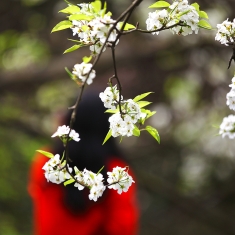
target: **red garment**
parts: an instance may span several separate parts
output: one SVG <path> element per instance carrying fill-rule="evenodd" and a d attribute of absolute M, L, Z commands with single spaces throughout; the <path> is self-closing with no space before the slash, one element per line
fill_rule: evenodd
<path fill-rule="evenodd" d="M 62 187 L 64 186 L 46 182 L 46 181 L 42 167 L 49 159 L 38 153 L 32 165 L 30 175 L 30 180 L 28 188 L 30 194 L 33 200 L 34 206 L 34 215 L 35 235 L 136 235 L 138 228 L 138 209 L 135 196 L 136 194 L 136 187 L 134 183 L 127 192 L 120 195 L 114 189 L 105 189 L 109 191 L 104 199 L 100 198 L 86 212 L 75 215 L 70 212 L 63 203 L 64 191 Z M 127 166 L 124 162 L 116 158 L 111 158 L 107 165 L 108 171 L 112 171 L 113 168 L 117 166 L 123 167 Z"/>

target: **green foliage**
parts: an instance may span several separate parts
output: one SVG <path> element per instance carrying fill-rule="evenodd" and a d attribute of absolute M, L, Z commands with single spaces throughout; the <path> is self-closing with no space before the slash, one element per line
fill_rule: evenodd
<path fill-rule="evenodd" d="M 209 19 L 207 13 L 204 11 L 199 11 L 199 15 L 202 19 L 203 18 Z"/>
<path fill-rule="evenodd" d="M 86 56 L 84 57 L 83 58 L 83 62 L 85 63 L 89 63 L 91 61 L 92 57 L 93 56 L 88 57 Z"/>
<path fill-rule="evenodd" d="M 197 12 L 201 11 L 198 9 L 200 8 L 199 4 L 195 2 L 196 3 L 191 4 L 191 6 L 193 6 L 197 11 Z"/>
<path fill-rule="evenodd" d="M 66 181 L 63 183 L 64 185 L 65 186 L 74 182 L 76 181 L 72 178 L 73 179 L 70 179 Z"/>
<path fill-rule="evenodd" d="M 212 29 L 212 27 L 208 22 L 204 20 L 200 20 L 198 24 L 199 27 L 206 29 Z"/>
<path fill-rule="evenodd" d="M 152 103 L 153 102 L 143 101 L 139 101 L 137 102 L 140 107 L 141 108 L 142 108 Z"/>
<path fill-rule="evenodd" d="M 73 14 L 75 15 L 71 15 L 70 14 L 69 19 L 71 21 L 74 20 L 82 20 L 91 21 L 94 17 L 95 16 L 90 16 L 83 14 Z M 70 22 L 71 23 L 72 26 L 72 23 Z"/>
<path fill-rule="evenodd" d="M 153 92 L 146 92 L 148 93 L 144 93 L 135 97 L 133 100 L 135 102 L 139 101 L 147 96 L 152 93 L 155 93 Z"/>
<path fill-rule="evenodd" d="M 97 13 L 101 10 L 102 4 L 100 0 L 95 0 L 97 1 L 91 2 L 91 4 L 93 7 L 95 12 Z"/>
<path fill-rule="evenodd" d="M 53 158 L 55 156 L 51 153 L 46 151 L 40 150 L 35 150 L 38 152 L 49 158 Z"/>
<path fill-rule="evenodd" d="M 104 166 L 100 167 L 102 168 L 97 172 L 97 176 L 104 168 Z"/>
<path fill-rule="evenodd" d="M 128 23 L 126 23 L 124 29 L 123 28 L 124 31 L 132 29 L 133 29 L 137 28 L 133 25 Z M 123 22 L 120 22 L 119 25 L 120 29 L 123 25 Z"/>
<path fill-rule="evenodd" d="M 110 109 L 109 109 L 104 112 L 106 113 L 110 113 L 114 114 L 118 112 L 120 110 L 118 109 L 114 109 L 116 110 Z"/>
<path fill-rule="evenodd" d="M 79 7 L 74 5 L 71 5 L 67 7 L 66 8 L 59 11 L 59 12 L 67 14 L 72 14 L 80 12 L 80 8 Z"/>
<path fill-rule="evenodd" d="M 73 27 L 72 26 L 72 23 L 70 21 L 66 20 L 64 21 L 62 21 L 57 24 L 52 30 L 51 32 L 54 32 L 62 30 L 69 28 Z"/>
<path fill-rule="evenodd" d="M 158 1 L 148 7 L 149 8 L 165 8 L 170 6 L 170 4 L 168 2 L 164 1 Z"/>
<path fill-rule="evenodd" d="M 112 135 L 112 131 L 110 130 L 109 130 L 102 144 L 103 146 Z"/>
<path fill-rule="evenodd" d="M 73 45 L 73 46 L 67 49 L 63 52 L 63 54 L 67 53 L 72 52 L 80 48 L 82 46 L 80 45 Z"/>
<path fill-rule="evenodd" d="M 157 130 L 151 126 L 146 126 L 145 130 L 146 129 L 149 133 L 151 135 L 152 135 L 155 140 L 160 144 L 160 136 Z"/>
<path fill-rule="evenodd" d="M 66 66 L 65 69 L 65 70 L 68 74 L 71 79 L 74 79 L 74 76 Z"/>
<path fill-rule="evenodd" d="M 139 137 L 140 136 L 140 132 L 139 128 L 135 125 L 134 124 L 133 134 L 134 136 Z"/>

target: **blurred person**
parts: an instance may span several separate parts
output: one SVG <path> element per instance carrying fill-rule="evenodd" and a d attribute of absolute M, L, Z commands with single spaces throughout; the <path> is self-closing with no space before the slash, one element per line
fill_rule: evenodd
<path fill-rule="evenodd" d="M 136 187 L 134 183 L 126 193 L 118 194 L 116 190 L 110 189 L 106 189 L 101 197 L 95 202 L 88 199 L 89 189 L 85 189 L 80 191 L 72 184 L 65 186 L 63 184 L 55 184 L 47 181 L 44 175 L 44 171 L 42 168 L 49 159 L 41 154 L 37 153 L 31 167 L 28 189 L 30 196 L 32 197 L 34 209 L 34 234 L 39 235 L 134 235 L 138 234 L 138 222 L 139 212 L 136 200 Z M 94 172 L 98 172 L 102 166 L 105 166 L 102 172 L 104 179 L 107 175 L 107 171 L 111 171 L 116 166 L 124 167 L 128 165 L 124 160 L 115 142 L 115 138 L 110 138 L 103 146 L 102 143 L 109 129 L 108 115 L 104 113 L 105 110 L 102 103 L 97 94 L 85 94 L 82 100 L 78 107 L 76 119 L 72 128 L 80 134 L 81 142 L 70 141 L 68 147 L 68 151 L 71 162 L 69 162 L 70 167 L 77 166 L 80 171 L 85 168 Z M 64 148 L 61 140 L 57 139 L 51 148 L 45 149 L 55 154 L 63 154 Z M 69 125 L 71 111 L 66 117 L 62 125 Z M 132 172 L 128 172 L 133 176 Z"/>

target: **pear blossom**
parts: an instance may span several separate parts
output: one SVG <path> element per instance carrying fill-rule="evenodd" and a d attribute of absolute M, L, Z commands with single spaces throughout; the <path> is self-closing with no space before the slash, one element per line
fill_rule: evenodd
<path fill-rule="evenodd" d="M 69 135 L 69 137 L 75 141 L 78 141 L 76 142 L 80 141 L 79 134 L 73 130 L 70 131 L 70 130 L 69 126 L 63 125 L 64 126 L 59 126 L 57 130 L 51 137 L 53 138 L 57 136 L 61 138 L 62 140 L 66 140 L 68 133 Z"/>
<path fill-rule="evenodd" d="M 118 102 L 120 97 L 119 96 L 119 90 L 118 92 L 117 87 L 116 85 L 112 87 L 107 87 L 103 93 L 102 91 L 99 95 L 100 99 L 101 97 L 102 102 L 104 102 L 104 106 L 107 108 L 115 110 L 116 108 L 117 102 Z M 121 98 L 122 100 L 122 97 Z"/>
<path fill-rule="evenodd" d="M 74 65 L 74 69 L 72 73 L 79 79 L 83 82 L 85 82 L 85 80 L 88 85 L 90 85 L 92 83 L 94 78 L 95 78 L 96 74 L 95 70 L 92 69 L 92 64 L 83 62 L 80 64 L 76 64 Z M 89 77 L 88 75 L 89 73 Z"/>
<path fill-rule="evenodd" d="M 88 196 L 90 200 L 98 201 L 97 200 L 98 198 L 102 196 L 103 193 L 106 188 L 103 183 L 103 175 L 99 173 L 100 174 L 96 174 L 91 171 L 85 169 L 82 171 L 80 171 L 76 168 L 78 167 L 74 167 L 75 172 L 75 176 L 74 178 L 78 181 L 73 185 L 79 189 L 80 190 L 84 189 L 84 186 L 90 188 L 90 193 Z M 80 184 L 81 183 L 83 184 Z"/>
<path fill-rule="evenodd" d="M 226 104 L 228 105 L 230 109 L 235 110 L 235 90 L 234 89 L 230 89 L 232 90 L 228 93 L 227 94 L 226 96 L 227 100 Z"/>
<path fill-rule="evenodd" d="M 232 90 L 235 90 L 235 75 L 232 79 L 232 83 L 228 86 L 231 87 Z"/>
<path fill-rule="evenodd" d="M 108 41 L 107 36 L 111 28 L 116 21 L 111 18 L 109 14 L 104 14 L 104 15 L 100 12 L 95 12 L 93 7 L 91 4 L 87 4 L 83 3 L 85 4 L 78 4 L 79 8 L 81 8 L 79 13 L 81 13 L 85 15 L 94 18 L 90 20 L 72 20 L 72 25 L 71 29 L 73 33 L 73 36 L 77 35 L 79 38 L 81 43 L 90 46 L 91 55 L 94 56 L 101 52 L 101 48 L 106 41 L 109 42 L 113 42 L 117 41 L 118 44 L 117 35 L 116 29 L 113 29 L 109 36 Z M 102 52 L 104 52 L 106 48 L 106 44 L 103 50 Z"/>
<path fill-rule="evenodd" d="M 197 11 L 194 6 L 189 5 L 187 0 L 177 0 L 179 1 L 174 1 L 172 5 L 169 6 L 170 12 L 164 9 L 165 10 L 157 10 L 154 12 L 150 12 L 147 21 L 146 19 L 147 30 L 150 31 L 160 29 L 164 26 L 168 27 L 178 23 L 180 22 L 183 23 L 179 26 L 176 26 L 172 28 L 171 29 L 172 33 L 185 36 L 194 32 L 197 34 L 199 29 L 198 25 L 199 19 L 199 15 Z M 159 34 L 159 32 L 154 32 L 151 34 Z"/>
<path fill-rule="evenodd" d="M 47 162 L 46 162 L 42 168 L 44 171 L 45 169 L 45 177 L 49 183 L 50 180 L 53 183 L 59 184 L 67 179 L 70 179 L 71 177 L 69 173 L 67 172 L 66 167 L 66 161 L 61 162 L 59 153 L 58 155 L 57 153 L 56 155 Z M 71 171 L 72 173 L 72 168 L 68 167 L 70 173 Z"/>
<path fill-rule="evenodd" d="M 124 101 L 122 95 L 120 101 L 119 92 L 117 89 L 116 85 L 112 87 L 107 87 L 104 92 L 101 92 L 99 96 L 104 103 L 105 107 L 110 109 L 115 110 L 113 115 L 109 117 L 110 127 L 111 132 L 113 137 L 124 136 L 125 136 L 129 137 L 133 135 L 133 131 L 135 127 L 135 125 L 133 125 L 139 121 L 140 121 L 146 117 L 146 113 L 143 113 L 139 105 L 131 99 L 125 100 Z M 119 102 L 121 105 L 122 112 L 119 111 Z"/>
<path fill-rule="evenodd" d="M 127 192 L 129 188 L 134 182 L 133 178 L 128 174 L 126 167 L 123 168 L 119 167 L 115 167 L 112 172 L 107 172 L 108 176 L 107 182 L 108 182 L 109 184 L 108 188 L 112 189 L 117 190 L 118 194 L 120 194 L 123 192 Z"/>
<path fill-rule="evenodd" d="M 228 117 L 224 117 L 222 122 L 220 126 L 220 129 L 219 134 L 222 135 L 222 139 L 223 138 L 227 136 L 229 137 L 227 138 L 234 139 L 235 137 L 235 115 L 229 115 Z"/>
<path fill-rule="evenodd" d="M 149 31 L 160 29 L 164 24 L 166 24 L 168 17 L 168 13 L 164 8 L 164 10 L 152 12 L 149 13 L 149 16 L 147 20 L 146 19 L 147 29 Z M 159 32 L 154 32 L 151 34 L 157 34 L 158 36 Z"/>
<path fill-rule="evenodd" d="M 220 24 L 217 24 L 217 28 L 218 30 L 216 35 L 215 38 L 216 41 L 220 41 L 220 43 L 226 45 L 227 47 L 229 42 L 234 42 L 235 30 L 235 18 L 232 22 L 227 19 L 228 20 L 226 20 Z"/>

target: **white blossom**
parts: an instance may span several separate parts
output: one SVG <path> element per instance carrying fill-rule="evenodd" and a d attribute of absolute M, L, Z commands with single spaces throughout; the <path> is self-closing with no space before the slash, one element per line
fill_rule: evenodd
<path fill-rule="evenodd" d="M 147 20 L 146 19 L 147 29 L 149 31 L 160 29 L 164 24 L 166 24 L 168 17 L 168 13 L 164 8 L 164 10 L 152 12 L 149 13 L 149 16 Z M 159 32 L 154 32 L 151 34 L 157 34 L 158 36 Z"/>
<path fill-rule="evenodd" d="M 71 130 L 71 133 L 70 131 L 69 137 L 73 139 L 73 140 L 77 142 L 80 141 L 79 134 L 73 130 Z"/>
<path fill-rule="evenodd" d="M 59 126 L 57 130 L 51 137 L 54 137 L 59 136 L 60 137 L 68 134 L 70 129 L 68 126 L 64 125 L 63 126 Z"/>
<path fill-rule="evenodd" d="M 194 31 L 197 35 L 199 29 L 198 25 L 199 19 L 199 15 L 194 6 L 189 5 L 187 0 L 182 0 L 184 1 L 175 1 L 170 7 L 172 10 L 171 17 L 171 21 L 166 25 L 169 26 L 174 25 L 180 21 L 184 24 L 186 25 L 184 26 L 177 26 L 172 28 L 171 31 L 176 34 L 185 36 L 193 33 Z M 183 12 L 187 12 L 186 14 Z M 179 17 L 180 15 L 180 19 Z"/>
<path fill-rule="evenodd" d="M 74 69 L 72 73 L 78 77 L 82 82 L 85 82 L 85 80 L 88 85 L 90 85 L 92 83 L 94 78 L 95 78 L 96 74 L 95 70 L 91 70 L 92 66 L 92 64 L 83 62 L 80 64 L 76 64 L 74 65 Z M 89 73 L 89 77 L 88 75 Z"/>
<path fill-rule="evenodd" d="M 231 139 L 234 139 L 235 137 L 235 115 L 229 115 L 228 117 L 224 117 L 224 118 L 220 126 L 220 129 L 219 134 L 221 134 L 223 138 L 227 136 Z"/>
<path fill-rule="evenodd" d="M 227 97 L 227 102 L 226 103 L 229 107 L 230 109 L 235 110 L 235 90 L 233 89 L 232 88 L 228 94 L 227 92 L 226 99 Z"/>
<path fill-rule="evenodd" d="M 125 100 L 124 101 L 122 95 L 120 100 L 119 92 L 117 89 L 116 85 L 112 87 L 107 87 L 104 92 L 101 92 L 99 96 L 104 103 L 105 107 L 110 109 L 115 110 L 115 112 L 109 119 L 110 125 L 110 129 L 113 137 L 123 136 L 127 136 L 128 137 L 133 135 L 133 131 L 135 127 L 135 123 L 142 119 L 146 118 L 146 113 L 142 113 L 139 105 L 131 99 Z M 121 109 L 122 111 L 120 112 L 119 108 L 121 104 Z"/>
<path fill-rule="evenodd" d="M 103 183 L 103 175 L 99 173 L 100 174 L 96 174 L 91 171 L 84 169 L 81 173 L 76 167 L 74 168 L 75 172 L 75 179 L 79 182 L 77 182 L 73 185 L 78 188 L 80 190 L 84 189 L 84 186 L 88 187 L 90 189 L 90 193 L 88 196 L 90 200 L 98 201 L 97 200 L 98 198 L 102 196 L 103 193 L 106 188 Z M 80 184 L 81 183 L 83 184 Z"/>
<path fill-rule="evenodd" d="M 72 20 L 72 24 L 73 26 L 71 28 L 73 32 L 73 35 L 77 35 L 82 43 L 90 46 L 91 54 L 94 56 L 101 52 L 101 47 L 102 47 L 106 40 L 109 32 L 113 25 L 116 21 L 111 18 L 109 14 L 102 15 L 102 13 L 100 12 L 94 12 L 91 4 L 78 4 L 81 9 L 79 13 L 81 13 L 88 16 L 92 16 L 94 18 L 89 21 L 85 20 Z M 109 36 L 107 42 L 115 42 L 117 38 L 117 33 L 115 29 L 113 29 Z M 102 52 L 104 52 L 106 48 L 106 44 L 103 50 Z M 117 42 L 115 43 L 118 43 L 118 39 Z"/>
<path fill-rule="evenodd" d="M 76 142 L 80 141 L 79 134 L 73 130 L 70 131 L 70 130 L 69 126 L 63 125 L 64 126 L 59 126 L 56 132 L 51 136 L 52 138 L 57 136 L 65 140 L 66 139 L 68 134 L 69 134 L 69 137 L 75 141 L 78 141 Z"/>
<path fill-rule="evenodd" d="M 49 183 L 50 180 L 53 183 L 59 184 L 67 179 L 70 179 L 71 177 L 69 173 L 67 172 L 66 167 L 66 161 L 61 162 L 59 153 L 57 154 L 47 162 L 45 164 L 42 168 L 44 171 L 45 169 L 45 177 Z M 71 171 L 72 173 L 72 168 L 68 167 L 70 173 Z"/>
<path fill-rule="evenodd" d="M 169 12 L 165 9 L 160 11 L 150 12 L 146 21 L 147 29 L 149 31 L 160 29 L 165 25 L 167 27 L 174 25 L 180 22 L 185 25 L 183 26 L 176 26 L 170 29 L 173 33 L 185 36 L 194 32 L 197 34 L 199 29 L 198 25 L 199 19 L 199 15 L 197 11 L 193 6 L 189 5 L 187 0 L 177 0 L 179 1 L 174 1 L 174 3 L 168 7 L 171 11 Z M 159 32 L 154 32 L 151 34 L 159 34 Z"/>
<path fill-rule="evenodd" d="M 107 172 L 108 176 L 107 183 L 108 181 L 109 185 L 108 188 L 116 190 L 120 194 L 123 192 L 127 192 L 132 183 L 134 183 L 134 181 L 132 177 L 130 176 L 126 170 L 126 166 L 125 168 L 118 167 L 114 167 L 112 172 Z"/>
<path fill-rule="evenodd" d="M 232 90 L 235 90 L 235 75 L 232 79 L 232 83 L 228 86 L 231 87 Z"/>
<path fill-rule="evenodd" d="M 220 43 L 226 45 L 227 47 L 229 42 L 234 42 L 235 30 L 235 18 L 232 22 L 227 19 L 228 20 L 226 20 L 220 24 L 217 24 L 217 28 L 218 30 L 216 35 L 215 38 L 216 41 L 220 41 Z"/>
<path fill-rule="evenodd" d="M 119 102 L 120 99 L 119 94 L 119 90 L 118 92 L 117 87 L 116 85 L 112 87 L 107 87 L 103 93 L 102 91 L 99 95 L 99 96 L 104 104 L 105 107 L 110 109 L 114 109 L 115 111 L 116 107 L 118 101 Z M 121 98 L 122 100 L 122 95 Z"/>

